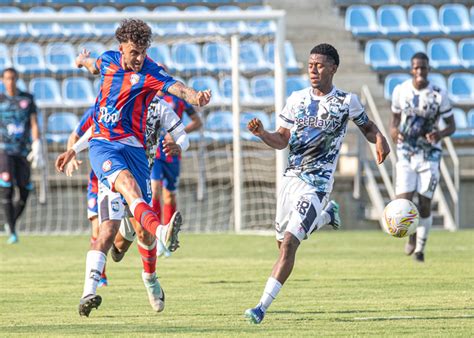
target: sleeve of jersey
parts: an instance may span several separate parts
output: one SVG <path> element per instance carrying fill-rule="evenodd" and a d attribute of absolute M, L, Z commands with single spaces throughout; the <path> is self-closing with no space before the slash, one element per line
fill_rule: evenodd
<path fill-rule="evenodd" d="M 106 65 L 110 63 L 111 57 L 109 54 L 109 51 L 108 51 L 106 52 L 105 52 L 98 57 L 95 63 L 95 66 L 98 71 L 102 74 L 106 72 L 104 70 Z"/>
<path fill-rule="evenodd" d="M 146 82 L 146 86 L 156 90 L 160 90 L 164 92 L 168 92 L 169 87 L 176 83 L 176 80 L 168 74 L 166 72 L 163 68 L 157 65 L 153 65 L 150 72 L 147 76 Z"/>
<path fill-rule="evenodd" d="M 399 101 L 400 101 L 400 90 L 401 86 L 399 85 L 397 85 L 394 89 L 392 95 L 392 100 L 391 109 L 394 114 L 399 114 L 401 113 L 401 109 Z"/>
<path fill-rule="evenodd" d="M 288 98 L 285 106 L 282 111 L 279 115 L 277 121 L 277 130 L 279 126 L 287 129 L 291 129 L 293 127 L 295 119 L 294 108 L 294 96 L 293 94 L 288 97 Z"/>
<path fill-rule="evenodd" d="M 79 137 L 83 136 L 86 131 L 92 126 L 93 121 L 92 117 L 93 111 L 92 107 L 85 112 L 81 118 L 81 119 L 75 130 L 76 133 Z"/>
<path fill-rule="evenodd" d="M 452 116 L 453 114 L 452 110 L 452 106 L 447 94 L 446 91 L 443 90 L 441 93 L 441 101 L 439 110 L 442 117 L 442 118 L 446 118 Z"/>
<path fill-rule="evenodd" d="M 349 109 L 349 118 L 353 120 L 354 123 L 358 126 L 362 126 L 366 124 L 369 120 L 364 107 L 360 101 L 357 95 L 353 94 L 351 94 Z"/>

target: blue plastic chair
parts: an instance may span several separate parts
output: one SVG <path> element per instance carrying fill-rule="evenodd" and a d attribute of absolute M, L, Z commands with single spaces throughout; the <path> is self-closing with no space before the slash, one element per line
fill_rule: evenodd
<path fill-rule="evenodd" d="M 454 70 L 462 68 L 458 55 L 457 46 L 453 40 L 443 38 L 439 38 L 430 40 L 427 45 L 427 53 L 430 60 L 430 64 L 434 69 L 439 70 Z"/>
<path fill-rule="evenodd" d="M 89 41 L 87 42 L 80 43 L 77 45 L 76 56 L 84 49 L 90 51 L 90 57 L 93 58 L 97 58 L 109 49 L 102 43 L 98 42 Z"/>
<path fill-rule="evenodd" d="M 463 35 L 472 34 L 473 32 L 469 18 L 469 14 L 467 9 L 464 5 L 460 4 L 446 4 L 441 6 L 439 10 L 439 19 L 442 29 L 446 34 L 451 35 Z"/>
<path fill-rule="evenodd" d="M 426 53 L 426 49 L 425 45 L 422 40 L 414 39 L 401 39 L 396 43 L 395 47 L 396 55 L 399 61 L 402 68 L 405 69 L 411 69 L 411 58 L 415 53 L 420 52 Z"/>
<path fill-rule="evenodd" d="M 46 66 L 51 72 L 56 73 L 66 73 L 70 74 L 79 70 L 75 64 L 75 52 L 74 48 L 70 43 L 62 42 L 56 42 L 47 44 L 45 51 L 45 56 Z"/>
<path fill-rule="evenodd" d="M 94 23 L 90 25 L 92 31 L 98 38 L 110 38 L 115 36 L 115 31 L 118 27 L 118 23 Z M 119 11 L 115 7 L 109 6 L 96 6 L 91 9 L 91 13 L 116 13 Z"/>
<path fill-rule="evenodd" d="M 300 72 L 300 68 L 296 59 L 295 53 L 292 45 L 290 41 L 285 41 L 284 47 L 285 51 L 285 64 L 287 72 Z M 265 59 L 270 69 L 274 69 L 274 53 L 275 47 L 274 42 L 267 42 L 264 47 L 264 53 Z"/>
<path fill-rule="evenodd" d="M 175 70 L 174 64 L 172 60 L 170 55 L 170 51 L 168 45 L 160 43 L 156 44 L 152 44 L 152 45 L 147 51 L 147 55 L 154 61 L 158 63 L 160 63 L 166 66 L 171 72 Z"/>
<path fill-rule="evenodd" d="M 224 35 L 228 35 L 236 33 L 245 34 L 247 31 L 247 24 L 243 21 L 223 21 L 221 22 L 216 22 L 215 27 L 218 34 Z M 238 12 L 242 10 L 239 6 L 231 5 L 226 5 L 222 6 L 216 7 L 216 11 L 225 12 Z"/>
<path fill-rule="evenodd" d="M 7 38 L 10 39 L 15 39 L 22 38 L 28 36 L 27 28 L 26 24 L 22 23 L 3 23 L 2 24 L 0 20 L 0 38 L 3 40 Z M 22 13 L 21 9 L 13 6 L 0 6 L 0 17 L 11 13 L 13 14 Z"/>
<path fill-rule="evenodd" d="M 46 68 L 42 49 L 37 43 L 29 42 L 21 42 L 16 44 L 13 48 L 12 57 L 13 65 L 17 71 L 21 73 L 36 74 L 45 72 Z"/>
<path fill-rule="evenodd" d="M 390 101 L 392 99 L 392 95 L 394 90 L 396 86 L 406 81 L 407 80 L 411 79 L 411 76 L 407 74 L 403 73 L 393 73 L 386 76 L 384 83 L 384 97 L 385 99 Z"/>
<path fill-rule="evenodd" d="M 12 62 L 10 56 L 9 50 L 8 48 L 5 44 L 1 43 L 0 44 L 0 71 L 2 71 L 4 69 L 12 66 Z"/>
<path fill-rule="evenodd" d="M 59 84 L 55 78 L 45 77 L 38 77 L 32 79 L 29 84 L 29 92 L 33 94 L 35 99 L 35 103 L 41 108 L 46 107 L 55 107 L 61 106 L 63 102 L 61 96 Z"/>
<path fill-rule="evenodd" d="M 239 93 L 240 99 L 242 104 L 252 104 L 254 101 L 254 99 L 250 93 L 249 82 L 246 78 L 240 76 L 239 83 Z M 220 81 L 220 92 L 223 100 L 229 104 L 232 102 L 232 80 L 230 76 L 224 76 Z"/>
<path fill-rule="evenodd" d="M 91 26 L 87 23 L 63 23 L 59 24 L 59 28 L 64 36 L 78 38 L 84 38 L 93 37 L 94 35 L 91 30 Z M 58 11 L 61 13 L 74 13 L 79 14 L 86 15 L 87 12 L 84 7 L 76 6 L 64 6 Z"/>
<path fill-rule="evenodd" d="M 178 43 L 172 45 L 171 52 L 171 56 L 174 63 L 175 68 L 178 72 L 187 73 L 194 73 L 201 72 L 205 70 L 205 66 L 202 59 L 199 46 L 194 43 Z"/>
<path fill-rule="evenodd" d="M 266 112 L 262 111 L 248 111 L 246 112 L 242 112 L 240 118 L 240 135 L 242 139 L 249 141 L 259 141 L 259 138 L 254 135 L 249 131 L 248 132 L 247 126 L 248 122 L 254 118 L 259 118 L 262 123 L 265 129 L 267 130 L 271 129 L 271 123 L 270 118 Z"/>
<path fill-rule="evenodd" d="M 345 26 L 346 30 L 351 31 L 354 36 L 358 38 L 369 38 L 377 36 L 379 33 L 377 24 L 376 19 L 375 11 L 372 6 L 362 5 L 352 5 L 347 8 L 345 18 Z"/>
<path fill-rule="evenodd" d="M 194 36 L 204 36 L 214 34 L 216 30 L 214 23 L 210 21 L 203 21 L 199 22 L 185 22 L 184 27 L 186 34 Z M 184 9 L 185 12 L 196 12 L 205 13 L 210 12 L 209 7 L 197 5 L 199 6 L 189 6 Z"/>
<path fill-rule="evenodd" d="M 180 36 L 186 34 L 184 28 L 184 24 L 181 22 L 165 22 L 161 23 L 152 23 L 151 26 L 154 33 L 160 36 Z M 171 6 L 157 6 L 153 11 L 153 13 L 174 13 L 181 11 L 177 7 Z"/>
<path fill-rule="evenodd" d="M 379 7 L 377 11 L 377 21 L 380 32 L 385 35 L 392 37 L 406 36 L 410 34 L 410 26 L 409 28 L 406 12 L 404 8 L 398 5 L 384 5 Z"/>
<path fill-rule="evenodd" d="M 467 115 L 468 124 L 471 129 L 474 129 L 474 108 L 470 110 Z M 474 136 L 474 133 L 473 134 Z"/>
<path fill-rule="evenodd" d="M 27 25 L 29 34 L 33 37 L 38 38 L 38 37 L 47 38 L 57 38 L 63 35 L 58 24 L 56 23 L 31 23 Z M 28 12 L 31 13 L 36 13 L 53 14 L 57 13 L 52 7 L 44 6 L 36 6 L 30 8 Z"/>
<path fill-rule="evenodd" d="M 189 79 L 188 85 L 198 91 L 201 91 L 209 89 L 212 91 L 212 97 L 211 104 L 216 105 L 223 104 L 217 80 L 213 77 L 209 76 L 196 76 Z"/>
<path fill-rule="evenodd" d="M 448 95 L 451 100 L 454 104 L 464 105 L 474 105 L 474 75 L 469 73 L 453 73 L 448 78 Z"/>
<path fill-rule="evenodd" d="M 274 103 L 275 95 L 275 85 L 273 76 L 263 75 L 253 77 L 250 81 L 250 85 L 251 93 L 257 103 L 264 105 L 270 105 Z"/>
<path fill-rule="evenodd" d="M 446 91 L 447 91 L 447 86 L 446 79 L 443 74 L 437 73 L 430 73 L 429 72 L 428 77 L 429 82 L 438 87 Z"/>
<path fill-rule="evenodd" d="M 273 35 L 276 30 L 276 24 L 272 21 L 247 21 L 247 30 L 249 34 L 254 35 L 260 36 L 267 35 Z M 253 6 L 249 6 L 246 10 L 251 11 L 266 11 L 272 8 L 268 6 L 256 5 Z"/>
<path fill-rule="evenodd" d="M 474 38 L 466 38 L 462 40 L 461 40 L 458 45 L 458 50 L 461 64 L 462 64 L 464 68 L 472 70 L 474 69 Z"/>
<path fill-rule="evenodd" d="M 205 128 L 204 135 L 206 139 L 210 141 L 221 142 L 227 143 L 232 142 L 233 138 L 233 122 L 232 113 L 229 111 L 216 111 L 209 113 L 205 120 Z"/>
<path fill-rule="evenodd" d="M 367 42 L 365 49 L 365 63 L 371 66 L 373 70 L 378 71 L 392 71 L 401 70 L 402 68 L 395 53 L 395 49 L 393 44 L 390 40 L 380 39 L 374 39 Z"/>
<path fill-rule="evenodd" d="M 48 143 L 66 143 L 68 139 L 71 132 L 74 131 L 79 121 L 78 117 L 74 114 L 70 112 L 60 112 L 56 113 L 52 113 L 48 118 L 46 134 L 46 139 Z"/>
<path fill-rule="evenodd" d="M 423 4 L 416 4 L 411 6 L 408 10 L 408 22 L 411 30 L 413 34 L 421 36 L 425 36 L 438 35 L 442 33 L 441 28 L 439 24 L 438 17 L 438 13 L 435 7 L 431 5 Z"/>
<path fill-rule="evenodd" d="M 293 92 L 301 90 L 305 88 L 309 87 L 309 82 L 306 76 L 301 75 L 297 75 L 295 76 L 288 76 L 286 80 L 286 93 L 287 97 L 291 95 Z"/>
<path fill-rule="evenodd" d="M 457 108 L 453 108 L 452 111 L 456 126 L 456 131 L 452 135 L 451 137 L 456 139 L 470 137 L 474 135 L 472 131 L 468 129 L 470 128 L 466 114 L 463 109 Z M 445 127 L 444 120 L 443 122 L 441 118 L 440 121 L 440 127 L 443 128 Z"/>
<path fill-rule="evenodd" d="M 90 106 L 95 100 L 96 96 L 92 87 L 91 82 L 87 78 L 79 77 L 74 77 L 72 78 L 67 78 L 63 80 L 61 90 L 64 104 L 68 106 L 74 107 L 79 106 Z"/>
<path fill-rule="evenodd" d="M 231 69 L 231 54 L 230 47 L 227 43 L 215 42 L 210 42 L 203 45 L 202 52 L 204 64 L 207 70 L 211 72 L 229 72 Z"/>
<path fill-rule="evenodd" d="M 138 13 L 148 13 L 149 11 L 149 9 L 143 6 L 135 5 L 131 5 L 123 8 L 122 11 L 124 13 L 131 13 L 129 14 Z M 130 2 L 131 3 L 137 3 L 136 1 Z"/>
<path fill-rule="evenodd" d="M 262 49 L 259 43 L 252 41 L 246 41 L 241 43 L 240 48 L 239 54 L 240 62 L 240 71 L 250 73 L 259 72 L 265 72 L 270 69 L 268 63 L 265 61 Z"/>

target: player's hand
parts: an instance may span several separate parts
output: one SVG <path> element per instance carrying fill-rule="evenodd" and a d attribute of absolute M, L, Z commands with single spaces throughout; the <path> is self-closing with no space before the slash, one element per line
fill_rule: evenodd
<path fill-rule="evenodd" d="M 435 144 L 441 140 L 441 137 L 438 131 L 434 131 L 434 132 L 429 133 L 425 135 L 426 139 L 432 144 Z"/>
<path fill-rule="evenodd" d="M 31 152 L 27 155 L 27 160 L 31 162 L 31 167 L 34 169 L 40 169 L 44 168 L 45 164 L 43 157 L 42 142 L 38 139 L 33 141 L 32 146 Z"/>
<path fill-rule="evenodd" d="M 78 68 L 82 68 L 86 59 L 90 58 L 90 51 L 84 48 L 81 52 L 76 58 L 75 61 L 76 65 Z"/>
<path fill-rule="evenodd" d="M 167 140 L 166 136 L 162 143 L 164 153 L 168 156 L 176 156 L 181 154 L 181 147 L 177 144 L 174 141 L 171 137 L 169 138 Z"/>
<path fill-rule="evenodd" d="M 201 107 L 206 105 L 209 103 L 212 96 L 212 94 L 211 90 L 206 90 L 204 91 L 199 91 L 196 98 L 197 100 L 197 106 Z"/>
<path fill-rule="evenodd" d="M 73 158 L 70 162 L 65 165 L 64 172 L 67 175 L 65 176 L 71 177 L 74 171 L 77 171 L 82 163 L 82 161 L 75 158 Z"/>
<path fill-rule="evenodd" d="M 390 153 L 390 149 L 385 137 L 382 136 L 377 138 L 376 143 L 377 163 L 379 164 L 383 163 L 385 159 L 388 155 Z"/>
<path fill-rule="evenodd" d="M 261 121 L 257 118 L 254 118 L 248 122 L 247 127 L 250 132 L 256 136 L 261 136 L 265 130 Z"/>
<path fill-rule="evenodd" d="M 69 150 L 63 153 L 58 156 L 55 162 L 55 167 L 58 172 L 64 172 L 64 169 L 67 164 L 73 159 L 75 159 L 76 155 L 75 151 L 73 149 L 69 149 Z"/>

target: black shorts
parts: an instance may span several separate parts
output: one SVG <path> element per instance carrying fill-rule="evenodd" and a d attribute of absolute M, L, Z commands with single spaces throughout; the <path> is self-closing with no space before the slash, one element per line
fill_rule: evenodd
<path fill-rule="evenodd" d="M 15 155 L 9 155 L 0 151 L 0 187 L 4 187 L 9 188 L 15 186 L 15 185 L 21 188 L 31 189 L 30 176 L 31 176 L 30 165 L 26 158 L 26 157 Z"/>

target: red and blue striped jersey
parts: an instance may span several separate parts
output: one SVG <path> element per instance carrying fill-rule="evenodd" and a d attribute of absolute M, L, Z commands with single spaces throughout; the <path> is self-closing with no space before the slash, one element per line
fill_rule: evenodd
<path fill-rule="evenodd" d="M 189 117 L 196 113 L 192 105 L 184 100 L 179 98 L 171 94 L 167 94 L 162 97 L 162 99 L 169 103 L 172 108 L 181 120 L 185 111 Z M 159 146 L 156 155 L 156 159 L 160 159 L 168 163 L 176 163 L 181 159 L 181 155 L 171 156 L 167 156 L 164 152 L 162 143 L 164 139 L 165 134 L 162 134 L 159 141 Z"/>
<path fill-rule="evenodd" d="M 81 119 L 75 130 L 76 134 L 80 137 L 82 137 L 88 129 L 92 126 L 93 122 L 93 117 L 95 109 L 95 106 L 92 106 L 86 110 L 81 118 Z"/>
<path fill-rule="evenodd" d="M 107 51 L 98 58 L 95 65 L 100 72 L 100 87 L 98 96 L 95 103 L 94 122 L 92 137 L 98 137 L 110 140 L 116 140 L 134 136 L 141 144 L 145 145 L 145 134 L 148 106 L 156 94 L 160 90 L 167 92 L 168 88 L 177 81 L 167 74 L 163 68 L 157 65 L 154 61 L 147 57 L 144 62 L 142 69 L 138 72 L 128 71 L 121 67 L 121 53 L 117 51 Z"/>

